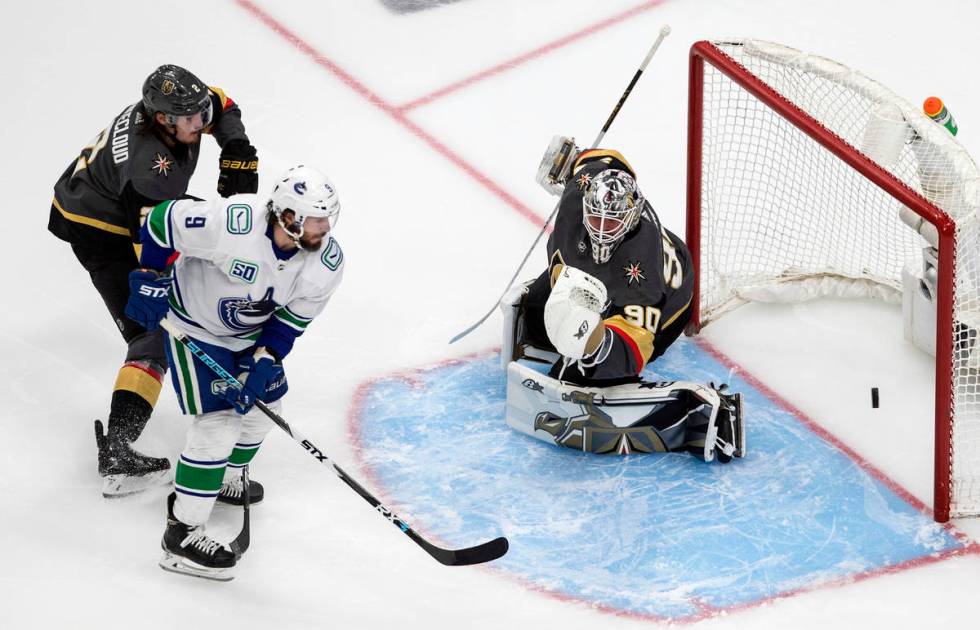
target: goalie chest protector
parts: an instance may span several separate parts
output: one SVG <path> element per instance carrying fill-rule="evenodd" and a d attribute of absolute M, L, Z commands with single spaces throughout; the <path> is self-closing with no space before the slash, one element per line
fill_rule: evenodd
<path fill-rule="evenodd" d="M 689 254 L 681 239 L 663 228 L 649 203 L 645 200 L 638 226 L 619 243 L 608 262 L 597 265 L 592 256 L 592 243 L 583 223 L 583 190 L 574 179 L 567 184 L 561 200 L 554 230 L 548 241 L 549 273 L 556 264 L 565 264 L 582 270 L 600 279 L 606 286 L 611 305 L 605 316 L 621 314 L 627 305 L 649 306 L 664 308 L 667 296 L 665 272 L 670 264 L 676 264 L 682 280 L 680 288 L 690 293 L 693 284 L 692 265 Z M 675 262 L 665 257 L 664 239 L 669 239 L 672 252 L 676 252 Z M 580 172 L 596 170 L 591 164 Z"/>

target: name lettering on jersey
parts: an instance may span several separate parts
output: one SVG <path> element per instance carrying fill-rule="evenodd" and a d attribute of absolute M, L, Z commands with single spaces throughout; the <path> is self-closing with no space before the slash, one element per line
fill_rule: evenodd
<path fill-rule="evenodd" d="M 246 204 L 233 204 L 227 207 L 227 231 L 232 234 L 236 234 L 241 235 L 250 233 L 252 228 L 252 210 L 250 206 Z"/>
<path fill-rule="evenodd" d="M 250 284 L 255 282 L 258 272 L 258 265 L 247 261 L 243 261 L 238 259 L 234 259 L 229 270 L 229 275 L 233 277 L 238 278 Z"/>
<path fill-rule="evenodd" d="M 114 163 L 119 164 L 128 160 L 129 154 L 129 142 L 130 116 L 136 104 L 132 104 L 122 113 L 113 126 L 111 137 L 111 151 Z"/>
<path fill-rule="evenodd" d="M 333 237 L 328 237 L 329 239 L 327 244 L 321 257 L 321 260 L 327 268 L 333 271 L 337 270 L 343 260 L 343 254 L 339 245 Z"/>

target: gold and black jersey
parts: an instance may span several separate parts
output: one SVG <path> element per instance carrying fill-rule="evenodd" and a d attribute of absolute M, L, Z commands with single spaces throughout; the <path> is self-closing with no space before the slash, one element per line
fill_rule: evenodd
<path fill-rule="evenodd" d="M 606 367 L 593 370 L 595 378 L 620 378 L 638 374 L 651 359 L 660 355 L 677 336 L 676 330 L 687 321 L 693 286 L 693 267 L 689 252 L 681 239 L 662 226 L 652 207 L 645 201 L 637 227 L 617 245 L 607 263 L 598 264 L 593 259 L 591 241 L 583 223 L 583 196 L 591 178 L 606 169 L 613 168 L 635 174 L 628 162 L 617 151 L 593 150 L 584 152 L 577 159 L 561 199 L 554 230 L 548 241 L 549 272 L 562 263 L 577 268 L 600 279 L 606 287 L 610 303 L 604 314 L 605 325 L 615 336 L 616 352 L 610 354 Z"/>
<path fill-rule="evenodd" d="M 200 145 L 178 145 L 172 149 L 144 118 L 146 114 L 138 102 L 127 107 L 87 144 L 72 161 L 55 184 L 49 226 L 49 230 L 61 239 L 71 242 L 90 242 L 106 235 L 125 237 L 135 243 L 139 242 L 140 213 L 142 208 L 185 195 L 198 161 Z M 238 106 L 218 88 L 210 88 L 215 120 L 203 131 L 213 135 L 221 146 L 235 138 L 247 139 Z"/>

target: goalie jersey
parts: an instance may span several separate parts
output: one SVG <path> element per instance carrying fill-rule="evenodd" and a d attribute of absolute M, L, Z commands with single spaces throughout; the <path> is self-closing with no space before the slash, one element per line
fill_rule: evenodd
<path fill-rule="evenodd" d="M 323 309 L 341 281 L 344 268 L 344 255 L 337 241 L 328 233 L 318 251 L 312 252 L 299 248 L 287 251 L 277 248 L 272 238 L 272 228 L 266 218 L 266 200 L 256 195 L 244 194 L 213 201 L 178 200 L 161 203 L 151 211 L 141 231 L 143 266 L 162 270 L 173 261 L 173 283 L 169 294 L 170 310 L 167 317 L 193 337 L 237 352 L 254 345 L 266 347 L 281 360 L 292 348 L 294 341 Z"/>
<path fill-rule="evenodd" d="M 652 207 L 645 199 L 638 226 L 619 242 L 607 263 L 598 264 L 593 258 L 591 240 L 583 222 L 583 196 L 592 177 L 607 169 L 623 169 L 635 178 L 635 172 L 622 155 L 612 150 L 591 150 L 584 152 L 577 158 L 562 195 L 554 230 L 548 241 L 549 268 L 532 286 L 528 297 L 529 319 L 539 304 L 543 318 L 543 306 L 549 293 L 554 270 L 562 264 L 577 268 L 599 279 L 605 284 L 610 302 L 603 314 L 611 349 L 602 362 L 581 371 L 586 381 L 609 381 L 636 378 L 648 362 L 662 354 L 681 332 L 689 319 L 694 276 L 691 256 L 682 240 L 662 226 Z M 544 334 L 543 324 L 528 323 L 529 341 Z M 577 369 L 566 371 L 564 378 L 573 377 Z"/>

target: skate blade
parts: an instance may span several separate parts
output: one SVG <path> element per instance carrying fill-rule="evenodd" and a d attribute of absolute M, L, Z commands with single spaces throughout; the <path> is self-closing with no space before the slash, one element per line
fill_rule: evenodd
<path fill-rule="evenodd" d="M 737 416 L 738 420 L 735 425 L 736 431 L 736 450 L 733 456 L 740 458 L 746 456 L 746 445 L 743 409 L 743 403 L 741 394 L 737 394 L 736 397 L 737 410 L 738 414 Z"/>
<path fill-rule="evenodd" d="M 159 562 L 159 566 L 163 569 L 170 572 L 217 581 L 227 582 L 235 578 L 231 568 L 209 568 L 198 565 L 180 556 L 165 551 L 163 557 Z"/>
<path fill-rule="evenodd" d="M 116 499 L 134 496 L 155 488 L 167 485 L 172 481 L 170 469 L 139 476 L 121 475 L 107 475 L 103 481 L 102 496 L 107 499 Z"/>

